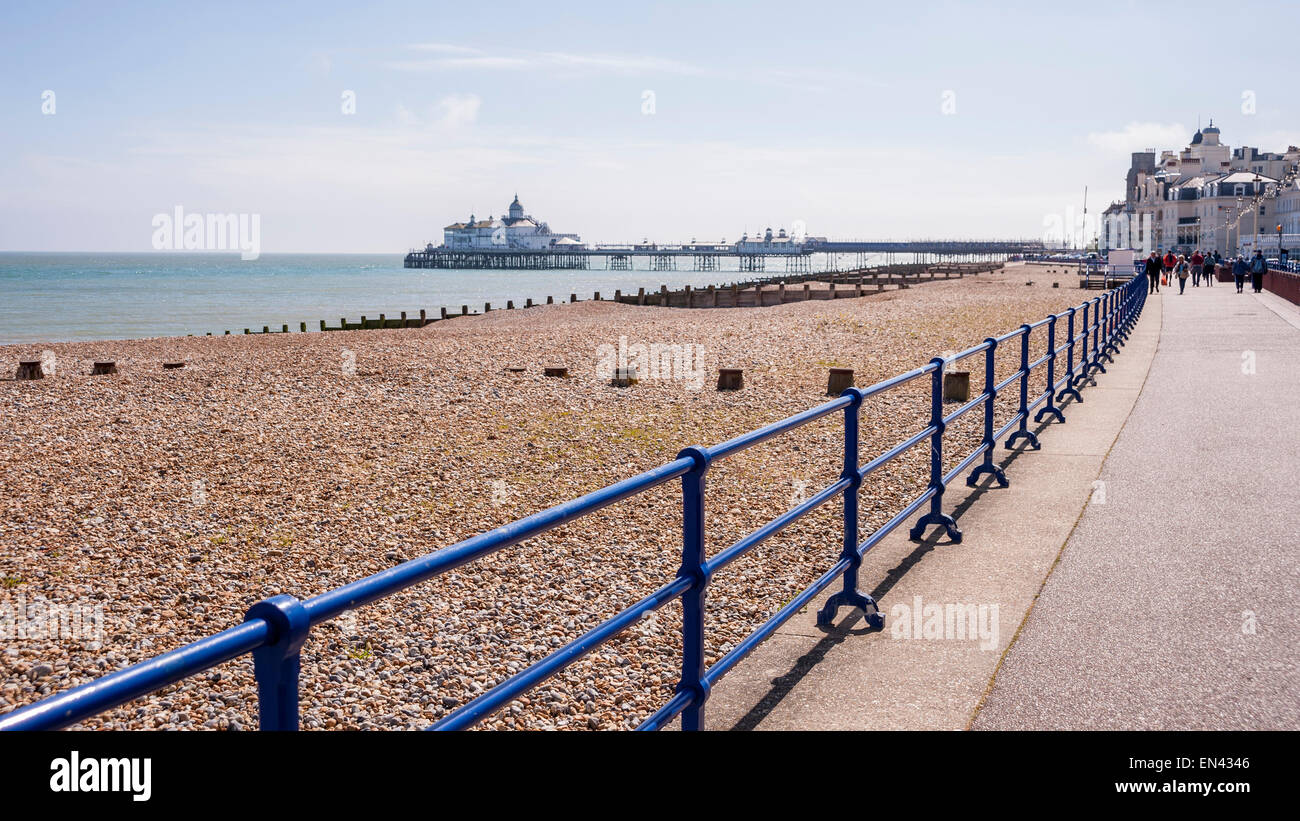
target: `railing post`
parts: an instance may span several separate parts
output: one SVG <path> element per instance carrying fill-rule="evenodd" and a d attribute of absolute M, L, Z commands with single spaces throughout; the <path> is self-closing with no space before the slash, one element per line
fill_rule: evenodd
<path fill-rule="evenodd" d="M 1080 336 L 1079 373 L 1074 379 L 1072 384 L 1075 388 L 1087 382 L 1089 365 L 1088 344 L 1090 331 L 1089 316 L 1090 302 L 1086 301 L 1082 305 L 1082 323 Z"/>
<path fill-rule="evenodd" d="M 1132 332 L 1138 320 L 1145 303 L 1146 294 L 1140 286 L 1134 285 L 1130 294 L 1131 304 L 1129 319 L 1129 331 Z"/>
<path fill-rule="evenodd" d="M 296 731 L 299 727 L 298 683 L 300 664 L 300 650 L 307 637 L 310 627 L 309 616 L 298 599 L 290 595 L 278 595 L 255 603 L 246 613 L 245 620 L 262 619 L 270 626 L 274 638 L 271 642 L 253 651 L 255 677 L 258 685 L 259 707 L 259 729 L 266 731 Z"/>
<path fill-rule="evenodd" d="M 978 477 L 984 473 L 992 473 L 1001 488 L 1009 486 L 1008 478 L 1002 468 L 994 463 L 993 456 L 996 445 L 994 438 L 994 420 L 996 393 L 995 356 L 997 340 L 991 337 L 984 340 L 989 346 L 986 352 L 985 363 L 985 388 L 984 427 L 982 445 L 985 449 L 982 463 L 975 468 L 967 478 L 967 485 L 972 487 L 976 484 Z"/>
<path fill-rule="evenodd" d="M 1031 448 L 1035 450 L 1041 449 L 1041 445 L 1035 433 L 1028 430 L 1028 409 L 1027 405 L 1028 395 L 1029 369 L 1029 336 L 1032 329 L 1025 323 L 1021 328 L 1021 346 L 1020 385 L 1020 400 L 1017 415 L 1019 419 L 1019 428 L 1010 435 L 1005 445 L 1008 449 L 1012 448 L 1018 437 L 1025 437 L 1028 441 Z"/>
<path fill-rule="evenodd" d="M 690 694 L 691 701 L 681 714 L 683 731 L 704 730 L 704 705 L 709 696 L 709 685 L 705 680 L 704 639 L 705 600 L 708 582 L 706 570 L 704 505 L 705 477 L 710 464 L 710 456 L 704 448 L 690 447 L 680 452 L 677 458 L 688 457 L 694 460 L 694 466 L 682 478 L 683 499 L 682 560 L 677 576 L 691 579 L 691 586 L 683 595 L 683 638 L 682 673 L 676 691 Z"/>
<path fill-rule="evenodd" d="M 1100 331 L 1101 344 L 1100 347 L 1101 355 L 1109 361 L 1113 363 L 1113 358 L 1109 357 L 1108 349 L 1110 338 L 1110 329 L 1112 294 L 1108 292 L 1104 295 L 1102 304 L 1103 308 L 1103 316 Z"/>
<path fill-rule="evenodd" d="M 1092 353 L 1088 371 L 1095 372 L 1107 373 L 1101 361 L 1103 353 L 1100 342 L 1101 326 L 1101 297 L 1093 299 L 1093 320 L 1091 328 L 1093 336 Z"/>
<path fill-rule="evenodd" d="M 1047 370 L 1047 397 L 1046 404 L 1035 414 L 1035 422 L 1041 422 L 1044 416 L 1050 414 L 1054 415 L 1060 422 L 1064 423 L 1065 419 L 1062 412 L 1055 406 L 1054 401 L 1056 391 L 1055 382 L 1056 337 L 1055 330 L 1057 315 L 1050 315 L 1048 323 L 1048 349 Z"/>
<path fill-rule="evenodd" d="M 1103 349 L 1107 353 L 1107 357 L 1110 362 L 1114 362 L 1113 355 L 1120 353 L 1116 344 L 1118 335 L 1118 324 L 1117 319 L 1119 308 L 1118 298 L 1120 294 L 1116 291 L 1110 291 L 1108 295 L 1108 305 L 1106 329 L 1106 343 Z"/>
<path fill-rule="evenodd" d="M 1073 384 L 1075 366 L 1074 365 L 1074 350 L 1076 342 L 1075 320 L 1076 308 L 1072 307 L 1067 309 L 1068 319 L 1067 331 L 1069 338 L 1067 350 L 1067 367 L 1064 381 L 1065 385 L 1057 395 L 1057 401 L 1061 401 L 1068 395 L 1072 395 L 1077 402 L 1082 402 L 1083 398 Z"/>
<path fill-rule="evenodd" d="M 929 525 L 940 525 L 944 527 L 949 538 L 954 544 L 962 542 L 962 535 L 953 517 L 942 512 L 942 502 L 944 489 L 943 474 L 943 437 L 946 425 L 943 419 L 943 378 L 946 361 L 943 357 L 935 357 L 930 364 L 935 366 L 932 376 L 932 411 L 930 425 L 935 429 L 931 436 L 931 451 L 930 458 L 931 472 L 930 487 L 933 492 L 930 511 L 921 517 L 909 532 L 911 540 L 919 540 Z"/>
<path fill-rule="evenodd" d="M 849 563 L 843 575 L 844 583 L 843 590 L 831 596 L 817 615 L 817 625 L 831 626 L 840 606 L 860 607 L 868 623 L 875 629 L 883 629 L 885 620 L 874 599 L 858 591 L 859 571 L 863 558 L 858 548 L 859 538 L 859 496 L 862 479 L 859 464 L 859 416 L 863 398 L 862 390 L 850 386 L 841 395 L 852 397 L 851 404 L 845 408 L 844 428 L 845 432 L 844 462 L 841 478 L 848 479 L 850 483 L 843 493 L 844 526 L 841 559 Z"/>
<path fill-rule="evenodd" d="M 1130 293 L 1131 289 L 1127 283 L 1119 289 L 1118 308 L 1116 323 L 1116 333 L 1120 346 L 1126 344 L 1128 337 L 1128 326 L 1127 322 L 1131 305 Z"/>

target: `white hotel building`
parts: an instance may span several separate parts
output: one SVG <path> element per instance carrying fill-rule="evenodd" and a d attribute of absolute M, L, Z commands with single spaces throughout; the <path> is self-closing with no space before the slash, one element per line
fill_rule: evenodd
<path fill-rule="evenodd" d="M 1225 256 L 1252 252 L 1254 248 L 1276 253 L 1279 241 L 1277 226 L 1282 225 L 1282 246 L 1293 250 L 1300 247 L 1300 148 L 1291 145 L 1284 153 L 1271 153 L 1247 146 L 1234 149 L 1220 142 L 1220 130 L 1212 124 L 1196 133 L 1188 146 L 1180 151 L 1163 151 L 1157 161 L 1154 150 L 1134 153 L 1126 181 L 1126 199 L 1111 205 L 1104 213 L 1100 249 L 1131 247 L 1166 252 L 1217 251 Z"/>

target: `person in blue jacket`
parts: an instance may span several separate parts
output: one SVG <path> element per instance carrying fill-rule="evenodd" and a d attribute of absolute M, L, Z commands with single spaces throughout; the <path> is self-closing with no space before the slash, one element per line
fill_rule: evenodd
<path fill-rule="evenodd" d="M 1234 278 L 1237 293 L 1243 293 L 1244 282 L 1247 272 L 1247 265 L 1243 257 L 1239 254 L 1232 263 L 1232 271 Z"/>

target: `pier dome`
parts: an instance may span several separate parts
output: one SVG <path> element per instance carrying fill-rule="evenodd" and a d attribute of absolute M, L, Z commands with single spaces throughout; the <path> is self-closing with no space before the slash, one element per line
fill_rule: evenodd
<path fill-rule="evenodd" d="M 488 217 L 484 222 L 472 215 L 467 223 L 455 223 L 444 228 L 443 248 L 458 251 L 472 251 L 481 249 L 533 251 L 545 249 L 557 244 L 569 247 L 582 245 L 581 239 L 577 234 L 554 232 L 546 222 L 541 222 L 526 214 L 517 194 L 501 218 Z"/>

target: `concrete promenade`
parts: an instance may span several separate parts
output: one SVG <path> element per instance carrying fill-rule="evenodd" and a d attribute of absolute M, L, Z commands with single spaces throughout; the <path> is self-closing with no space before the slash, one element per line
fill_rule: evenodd
<path fill-rule="evenodd" d="M 967 729 L 999 665 L 1089 500 L 1105 460 L 1141 392 L 1161 334 L 1161 298 L 1151 298 L 1127 346 L 1083 394 L 1084 402 L 1063 404 L 1067 422 L 1030 425 L 1041 437 L 1042 451 L 997 451 L 996 458 L 1006 470 L 1012 486 L 1001 490 L 986 478 L 975 490 L 955 481 L 946 495 L 945 510 L 957 516 L 964 535 L 963 544 L 953 545 L 935 528 L 922 543 L 908 540 L 906 524 L 865 555 L 860 588 L 874 597 L 889 619 L 883 632 L 869 629 L 859 610 L 842 609 L 833 628 L 818 628 L 814 616 L 834 587 L 793 618 L 716 686 L 706 709 L 706 727 L 716 729 Z M 895 626 L 922 620 L 898 615 L 897 607 L 915 608 L 919 599 L 922 617 L 927 605 L 972 605 L 983 610 L 987 629 L 983 638 L 929 638 L 895 635 Z M 1098 601 L 1092 619 L 1104 618 L 1106 603 Z"/>
<path fill-rule="evenodd" d="M 1086 509 L 973 724 L 976 729 L 1300 729 L 1300 611 L 1297 600 L 1300 587 L 1300 447 L 1300 309 L 1271 294 L 1254 295 L 1218 285 L 1163 295 L 1164 328 L 1146 386 L 1101 473 L 1107 497 Z"/>

